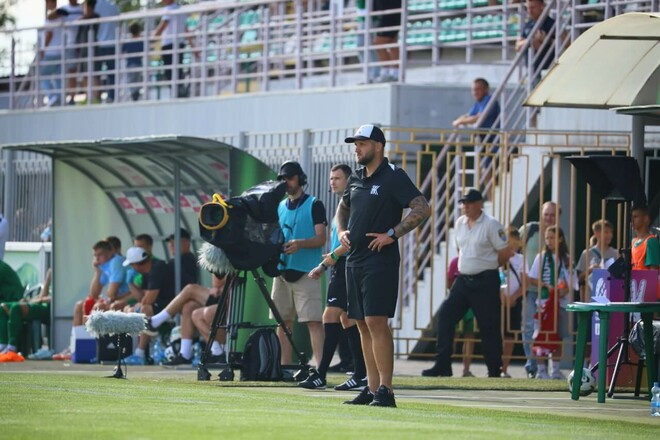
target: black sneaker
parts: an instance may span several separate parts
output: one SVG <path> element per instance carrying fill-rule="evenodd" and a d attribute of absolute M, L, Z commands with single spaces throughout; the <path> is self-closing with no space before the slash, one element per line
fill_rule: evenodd
<path fill-rule="evenodd" d="M 391 389 L 389 389 L 382 384 L 374 395 L 373 400 L 369 405 L 371 406 L 390 407 L 396 407 L 394 395 Z"/>
<path fill-rule="evenodd" d="M 364 389 L 367 385 L 367 381 L 366 377 L 362 379 L 356 379 L 355 377 L 351 377 L 341 384 L 334 387 L 334 389 L 338 391 L 344 391 L 355 390 L 360 391 Z"/>
<path fill-rule="evenodd" d="M 355 405 L 367 405 L 371 404 L 374 400 L 374 395 L 370 391 L 368 387 L 364 387 L 362 391 L 353 399 L 344 402 L 344 404 Z"/>
<path fill-rule="evenodd" d="M 167 366 L 187 365 L 191 365 L 192 363 L 192 359 L 187 359 L 184 357 L 179 353 L 171 360 L 163 363 L 162 365 Z"/>
<path fill-rule="evenodd" d="M 150 317 L 145 317 L 144 320 L 145 324 L 145 328 L 144 333 L 151 337 L 157 336 L 159 332 L 157 328 L 152 325 Z"/>
<path fill-rule="evenodd" d="M 427 377 L 451 377 L 452 375 L 451 367 L 447 370 L 443 368 L 436 363 L 433 367 L 422 371 L 421 375 Z"/>
<path fill-rule="evenodd" d="M 208 358 L 206 362 L 206 365 L 215 364 L 226 364 L 226 353 L 223 353 L 219 355 L 213 355 L 211 354 Z"/>
<path fill-rule="evenodd" d="M 322 378 L 316 369 L 310 368 L 308 377 L 303 381 L 299 382 L 298 385 L 299 386 L 306 389 L 315 389 L 322 390 L 326 388 L 326 380 Z"/>

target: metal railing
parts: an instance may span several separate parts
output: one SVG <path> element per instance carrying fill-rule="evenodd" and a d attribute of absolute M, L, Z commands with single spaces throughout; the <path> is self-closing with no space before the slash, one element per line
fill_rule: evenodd
<path fill-rule="evenodd" d="M 401 67 L 398 80 L 405 83 L 410 69 L 460 62 L 470 63 L 477 60 L 478 49 L 498 54 L 487 62 L 513 62 L 520 70 L 524 55 L 512 49 L 526 16 L 522 5 L 505 2 L 493 7 L 480 0 L 467 0 L 463 3 L 440 0 L 408 0 L 400 11 L 403 25 L 391 29 L 399 31 L 399 41 L 387 47 L 399 47 L 400 60 L 388 62 L 369 61 L 369 52 L 373 50 L 372 38 L 378 30 L 368 19 L 364 31 L 357 26 L 358 15 L 354 7 L 345 8 L 340 15 L 338 10 L 318 11 L 295 0 L 293 10 L 288 10 L 286 0 L 201 3 L 180 8 L 168 15 L 186 17 L 186 29 L 175 29 L 178 43 L 168 50 L 161 49 L 161 38 L 153 35 L 162 10 L 144 11 L 106 18 L 0 32 L 6 53 L 0 59 L 0 98 L 4 98 L 9 109 L 44 107 L 46 92 L 59 97 L 60 104 L 72 99 L 75 104 L 116 101 L 175 99 L 257 91 L 302 89 L 317 86 L 329 87 L 367 82 L 370 67 Z M 657 11 L 659 1 L 608 1 L 582 6 L 578 0 L 553 0 L 547 10 L 558 20 L 553 35 L 567 35 L 566 39 L 554 38 L 555 54 L 559 53 L 585 29 L 602 19 L 628 10 Z M 75 32 L 81 25 L 114 24 L 115 33 L 112 41 L 94 42 L 93 35 L 88 35 L 87 42 L 64 41 L 56 50 L 60 57 L 42 58 L 36 49 L 35 36 L 46 31 Z M 502 94 L 502 107 L 519 119 L 518 100 L 505 98 L 503 92 L 497 92 L 497 99 Z M 144 51 L 126 54 L 123 50 L 126 42 L 142 42 Z M 129 35 L 128 27 L 131 22 L 139 22 L 143 30 L 141 36 L 134 38 Z M 111 51 L 101 55 L 94 52 L 104 43 Z M 141 65 L 128 67 L 126 62 L 132 58 L 141 59 Z M 515 124 L 502 123 L 503 128 L 515 128 Z M 526 81 L 528 93 L 534 81 Z M 520 80 L 525 75 L 518 73 L 514 80 Z M 164 64 L 163 59 L 172 59 L 171 64 Z M 383 12 L 369 14 L 375 18 Z"/>

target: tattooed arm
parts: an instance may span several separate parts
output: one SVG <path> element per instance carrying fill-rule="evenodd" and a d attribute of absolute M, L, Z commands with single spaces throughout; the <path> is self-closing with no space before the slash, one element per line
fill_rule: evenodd
<path fill-rule="evenodd" d="M 339 240 L 342 246 L 347 249 L 350 249 L 350 242 L 349 237 L 350 231 L 347 230 L 349 217 L 350 213 L 350 208 L 340 199 L 336 212 L 335 217 L 337 228 L 337 232 Z"/>
<path fill-rule="evenodd" d="M 411 209 L 407 216 L 397 225 L 393 228 L 397 237 L 401 237 L 414 229 L 430 216 L 430 208 L 424 196 L 420 195 L 411 200 L 409 204 L 410 209 Z"/>

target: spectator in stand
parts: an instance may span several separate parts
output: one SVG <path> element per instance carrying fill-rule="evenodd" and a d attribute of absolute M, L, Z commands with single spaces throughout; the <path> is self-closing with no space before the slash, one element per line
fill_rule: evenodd
<path fill-rule="evenodd" d="M 474 328 L 474 313 L 470 308 L 464 316 L 462 322 L 462 327 L 463 345 L 462 349 L 463 361 L 463 368 L 462 377 L 474 377 L 474 374 L 470 370 L 474 348 L 474 341 L 475 337 Z M 449 291 L 460 273 L 458 269 L 458 256 L 456 256 L 449 263 L 447 271 L 447 290 Z"/>
<path fill-rule="evenodd" d="M 402 0 L 373 0 L 373 8 L 374 12 L 380 12 L 393 10 L 397 11 L 377 16 L 376 28 L 390 28 L 395 27 L 395 29 L 384 29 L 377 32 L 373 42 L 374 46 L 380 46 L 394 44 L 398 44 L 399 27 L 401 26 L 401 16 Z M 374 82 L 395 82 L 399 80 L 399 50 L 398 46 L 386 48 L 377 48 L 378 60 L 382 63 L 388 63 L 388 66 L 382 66 L 380 75 Z"/>
<path fill-rule="evenodd" d="M 536 256 L 527 276 L 528 284 L 541 291 L 537 306 L 540 310 L 539 317 L 539 329 L 535 338 L 534 351 L 539 356 L 548 356 L 548 363 L 552 368 L 552 373 L 549 375 L 545 364 L 538 363 L 537 379 L 565 379 L 560 369 L 559 359 L 562 348 L 562 341 L 568 334 L 568 317 L 565 308 L 571 299 L 569 294 L 573 285 L 569 276 L 570 265 L 568 248 L 563 231 L 557 226 L 553 225 L 546 228 L 545 233 L 545 249 Z M 558 309 L 554 305 L 559 305 Z"/>
<path fill-rule="evenodd" d="M 545 236 L 545 232 L 548 227 L 556 224 L 561 213 L 561 209 L 559 205 L 549 200 L 542 205 L 541 220 L 540 222 L 533 221 L 528 223 L 520 228 L 519 232 L 524 244 L 525 264 L 525 273 L 528 273 L 536 257 L 542 249 L 541 243 Z M 527 290 L 524 294 L 523 305 L 522 324 L 523 346 L 525 352 L 526 360 L 525 368 L 528 378 L 534 378 L 537 373 L 537 363 L 532 351 L 532 344 L 534 336 L 535 323 L 538 313 L 537 307 L 538 289 L 534 286 L 527 285 Z"/>
<path fill-rule="evenodd" d="M 454 128 L 465 126 L 470 126 L 476 124 L 481 117 L 492 97 L 490 93 L 489 85 L 488 81 L 483 78 L 477 78 L 473 81 L 472 88 L 472 95 L 475 100 L 475 102 L 466 114 L 461 115 L 452 122 Z M 494 129 L 498 129 L 500 125 L 496 121 L 500 113 L 499 103 L 495 102 L 489 113 L 480 126 L 475 128 Z"/>
<path fill-rule="evenodd" d="M 619 254 L 617 250 L 610 246 L 613 238 L 613 226 L 607 219 L 601 219 L 593 223 L 591 228 L 593 233 L 592 238 L 595 242 L 590 248 L 583 251 L 578 261 L 576 268 L 579 283 L 582 293 L 582 301 L 590 302 L 592 286 L 591 285 L 591 273 L 594 269 L 601 268 L 606 268 L 605 264 L 608 260 L 618 258 Z"/>
<path fill-rule="evenodd" d="M 100 88 L 102 75 L 105 67 L 105 74 L 106 78 L 105 89 L 107 95 L 106 102 L 113 102 L 115 97 L 115 51 L 116 43 L 118 39 L 116 22 L 104 22 L 99 24 L 97 36 L 97 44 L 94 49 L 94 76 L 95 98 L 100 100 L 102 91 Z M 104 18 L 116 16 L 120 15 L 120 10 L 115 4 L 108 0 L 85 0 L 93 6 L 95 12 L 100 18 Z"/>
<path fill-rule="evenodd" d="M 21 362 L 25 360 L 22 355 L 18 353 L 18 342 L 22 332 L 24 322 L 36 320 L 46 323 L 50 322 L 50 305 L 51 299 L 49 291 L 51 276 L 50 268 L 46 274 L 46 278 L 38 296 L 27 300 L 22 298 L 18 301 L 12 302 L 0 303 L 0 362 Z M 52 351 L 45 349 L 46 353 L 40 349 L 41 354 L 40 359 L 45 359 L 43 355 L 47 353 L 49 358 L 53 355 Z"/>
<path fill-rule="evenodd" d="M 650 228 L 651 218 L 647 207 L 636 207 L 632 209 L 631 217 L 632 227 L 634 231 L 634 237 L 632 241 L 632 270 L 657 270 L 660 265 L 660 248 L 657 236 L 651 232 Z"/>
<path fill-rule="evenodd" d="M 516 42 L 515 47 L 516 51 L 522 50 L 528 41 L 530 46 L 534 52 L 533 71 L 529 73 L 533 79 L 534 87 L 540 79 L 542 70 L 548 69 L 554 60 L 555 55 L 552 41 L 545 42 L 555 24 L 555 20 L 548 15 L 543 22 L 537 32 L 531 35 L 533 29 L 543 12 L 545 5 L 544 0 L 527 0 L 527 10 L 529 17 L 522 30 L 522 34 Z"/>
<path fill-rule="evenodd" d="M 81 60 L 80 64 L 83 75 L 83 86 L 85 89 L 89 80 L 90 71 L 92 71 L 92 67 L 88 63 L 89 53 L 94 53 L 99 26 L 98 22 L 92 24 L 82 24 L 77 28 L 76 41 L 78 48 L 78 55 Z M 95 0 L 86 0 L 82 5 L 82 15 L 79 20 L 83 23 L 88 20 L 94 20 L 100 17 L 95 13 L 94 8 L 95 4 Z M 97 92 L 97 87 L 94 87 L 94 103 L 100 103 L 100 99 Z M 95 83 L 95 77 L 92 76 L 93 83 Z M 92 98 L 88 96 L 87 99 L 91 100 Z"/>
<path fill-rule="evenodd" d="M 177 296 L 160 312 L 146 319 L 146 329 L 145 333 L 150 336 L 156 336 L 158 333 L 158 327 L 175 316 L 180 313 L 181 341 L 181 348 L 178 354 L 171 360 L 164 365 L 172 365 L 191 364 L 193 355 L 193 340 L 195 329 L 192 319 L 192 315 L 194 311 L 200 308 L 217 304 L 218 298 L 222 291 L 226 277 L 223 273 L 219 276 L 213 274 L 213 288 L 208 288 L 198 284 L 187 284 Z"/>
<path fill-rule="evenodd" d="M 358 28 L 357 41 L 358 53 L 358 57 L 361 63 L 365 63 L 365 54 L 363 49 L 365 45 L 365 41 L 372 41 L 371 34 L 366 35 L 366 21 L 367 19 L 371 20 L 371 15 L 366 9 L 366 0 L 356 0 L 356 4 Z M 381 67 L 374 65 L 378 60 L 378 56 L 376 51 L 371 44 L 371 48 L 368 51 L 368 60 L 369 66 L 367 70 L 367 83 L 373 83 L 380 75 Z M 374 24 L 370 24 L 370 31 L 374 28 Z"/>
<path fill-rule="evenodd" d="M 127 81 L 129 85 L 131 98 L 134 101 L 139 100 L 140 92 L 140 85 L 142 82 L 142 71 L 141 71 L 144 52 L 144 43 L 141 36 L 142 30 L 141 26 L 138 22 L 134 22 L 129 25 L 129 31 L 131 35 L 131 40 L 122 45 L 122 52 L 125 54 L 130 54 L 131 56 L 126 58 L 126 66 L 128 70 L 127 75 Z"/>
<path fill-rule="evenodd" d="M 162 0 L 163 7 L 163 15 L 160 22 L 154 32 L 154 37 L 161 37 L 161 57 L 163 61 L 165 80 L 169 82 L 172 80 L 174 67 L 172 67 L 176 44 L 177 62 L 178 67 L 177 71 L 178 87 L 171 92 L 175 97 L 189 97 L 188 87 L 181 82 L 184 78 L 185 74 L 183 67 L 184 44 L 183 39 L 178 36 L 187 31 L 185 14 L 171 14 L 180 8 L 179 4 L 174 0 Z M 187 37 L 191 47 L 194 47 L 192 37 Z M 194 54 L 198 57 L 198 51 Z"/>
<path fill-rule="evenodd" d="M 103 310 L 110 309 L 121 309 L 124 305 L 124 301 L 130 294 L 130 290 L 126 280 L 126 271 L 122 265 L 124 257 L 115 253 L 112 246 L 109 242 L 103 240 L 93 244 L 93 258 L 92 262 L 94 273 L 87 298 L 74 304 L 72 327 L 82 326 L 84 322 L 84 316 L 89 315 L 94 308 Z M 63 360 L 70 359 L 71 352 L 70 347 L 52 357 L 56 360 Z"/>
<path fill-rule="evenodd" d="M 507 231 L 507 237 L 509 245 L 513 251 L 513 255 L 505 266 L 502 267 L 503 279 L 504 283 L 501 287 L 501 298 L 503 306 L 504 339 L 502 363 L 502 372 L 501 377 L 506 378 L 511 378 L 508 369 L 511 359 L 515 342 L 515 335 L 521 329 L 523 282 L 524 272 L 524 258 L 521 252 L 521 241 L 519 231 L 515 228 L 509 227 Z"/>
<path fill-rule="evenodd" d="M 62 83 L 61 79 L 62 59 L 63 30 L 60 26 L 64 20 L 60 15 L 52 19 L 46 19 L 46 26 L 50 26 L 43 34 L 40 40 L 41 45 L 39 73 L 41 90 L 46 94 L 46 107 L 58 106 L 62 104 Z M 47 16 L 56 9 L 56 0 L 46 0 Z"/>
<path fill-rule="evenodd" d="M 8 221 L 0 212 L 0 261 L 4 259 L 5 247 L 9 237 L 9 226 Z"/>
<path fill-rule="evenodd" d="M 67 102 L 70 106 L 75 104 L 74 100 L 77 84 L 76 72 L 78 67 L 78 60 L 79 52 L 76 46 L 76 39 L 78 31 L 78 27 L 72 24 L 80 19 L 83 13 L 82 7 L 77 0 L 69 0 L 68 4 L 51 11 L 47 13 L 47 19 L 52 20 L 63 19 L 67 25 L 64 31 L 64 35 L 65 55 L 67 75 L 67 89 L 68 100 Z"/>

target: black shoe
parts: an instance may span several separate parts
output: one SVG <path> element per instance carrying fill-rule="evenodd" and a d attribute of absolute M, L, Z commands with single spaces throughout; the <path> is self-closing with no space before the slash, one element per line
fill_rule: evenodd
<path fill-rule="evenodd" d="M 360 391 L 364 389 L 367 385 L 367 381 L 366 377 L 362 379 L 355 378 L 354 376 L 345 381 L 345 382 L 339 385 L 335 386 L 334 390 L 340 391 L 344 391 L 355 390 Z"/>
<path fill-rule="evenodd" d="M 355 405 L 367 405 L 371 404 L 374 400 L 374 395 L 370 391 L 368 387 L 365 387 L 354 399 L 350 400 L 344 402 L 344 404 Z"/>
<path fill-rule="evenodd" d="M 339 363 L 329 367 L 327 370 L 328 372 L 339 373 L 344 373 L 349 372 L 354 370 L 352 365 L 348 363 Z"/>
<path fill-rule="evenodd" d="M 192 359 L 187 359 L 184 357 L 179 353 L 171 360 L 163 363 L 162 365 L 167 366 L 187 365 L 191 365 L 192 363 Z"/>
<path fill-rule="evenodd" d="M 525 367 L 526 372 L 527 374 L 527 378 L 532 379 L 536 378 L 537 374 L 537 370 L 530 367 Z"/>
<path fill-rule="evenodd" d="M 157 336 L 159 332 L 157 328 L 152 325 L 150 317 L 145 317 L 144 320 L 145 324 L 145 328 L 144 333 L 151 337 Z"/>
<path fill-rule="evenodd" d="M 307 389 L 315 389 L 322 390 L 326 388 L 326 380 L 322 378 L 316 369 L 310 368 L 308 377 L 305 380 L 298 383 L 298 386 Z"/>
<path fill-rule="evenodd" d="M 434 366 L 429 369 L 423 370 L 421 374 L 422 376 L 429 377 L 449 377 L 453 376 L 451 370 L 448 371 L 442 368 L 436 363 Z"/>
<path fill-rule="evenodd" d="M 391 407 L 396 407 L 395 397 L 391 389 L 389 389 L 382 384 L 374 395 L 373 400 L 368 406 Z"/>

